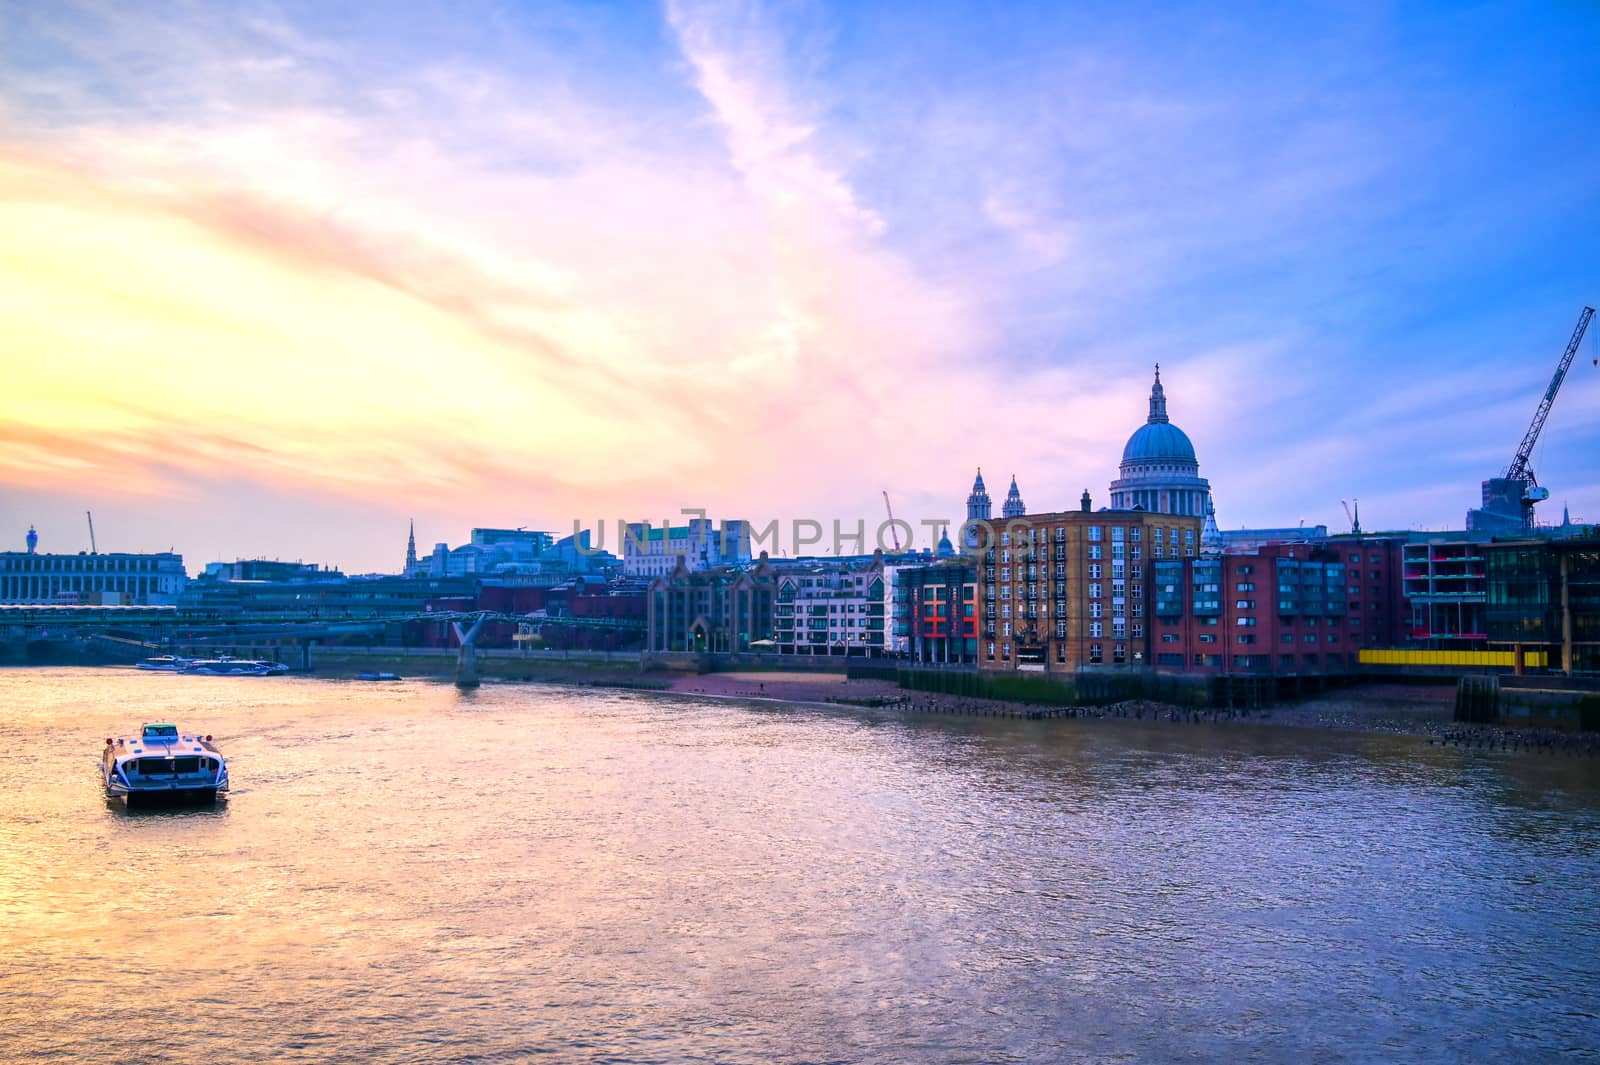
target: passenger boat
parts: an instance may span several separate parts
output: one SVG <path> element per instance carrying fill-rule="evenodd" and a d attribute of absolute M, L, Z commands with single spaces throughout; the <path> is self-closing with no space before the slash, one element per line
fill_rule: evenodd
<path fill-rule="evenodd" d="M 288 672 L 288 665 L 261 660 L 236 658 L 229 656 L 220 656 L 216 658 L 189 661 L 180 669 L 181 673 L 214 676 L 261 676 Z"/>
<path fill-rule="evenodd" d="M 145 802 L 212 802 L 229 791 L 229 778 L 225 760 L 209 736 L 183 735 L 174 723 L 146 723 L 137 737 L 107 738 L 102 759 L 102 774 L 106 797 L 120 799 L 130 806 Z"/>
<path fill-rule="evenodd" d="M 179 672 L 194 660 L 170 654 L 143 659 L 136 664 L 137 669 L 149 671 Z"/>
<path fill-rule="evenodd" d="M 397 674 L 392 672 L 380 671 L 364 671 L 357 674 L 357 679 L 363 681 L 397 681 L 403 679 Z"/>

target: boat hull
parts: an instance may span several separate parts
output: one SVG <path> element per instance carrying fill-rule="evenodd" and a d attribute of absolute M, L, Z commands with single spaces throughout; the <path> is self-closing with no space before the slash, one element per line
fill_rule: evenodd
<path fill-rule="evenodd" d="M 185 786 L 169 788 L 142 788 L 130 789 L 118 787 L 107 789 L 107 798 L 120 801 L 130 808 L 144 808 L 166 806 L 210 805 L 226 796 L 226 791 L 215 786 L 190 787 Z"/>

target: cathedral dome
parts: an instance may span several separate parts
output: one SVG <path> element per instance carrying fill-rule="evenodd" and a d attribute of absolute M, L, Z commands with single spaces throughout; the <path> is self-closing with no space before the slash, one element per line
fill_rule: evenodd
<path fill-rule="evenodd" d="M 1151 392 L 1147 421 L 1130 436 L 1123 451 L 1119 477 L 1110 485 L 1112 509 L 1142 509 L 1150 512 L 1202 517 L 1208 513 L 1211 505 L 1209 483 L 1200 476 L 1195 449 L 1188 435 L 1170 422 L 1158 365 Z"/>
<path fill-rule="evenodd" d="M 1188 436 L 1179 428 L 1169 422 L 1151 422 L 1142 426 L 1132 434 L 1125 447 L 1122 456 L 1122 463 L 1168 461 L 1189 464 L 1197 464 L 1194 447 Z"/>

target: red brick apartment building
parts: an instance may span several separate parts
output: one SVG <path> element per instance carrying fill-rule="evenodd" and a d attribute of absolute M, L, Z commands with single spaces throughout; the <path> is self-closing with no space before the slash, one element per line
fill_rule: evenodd
<path fill-rule="evenodd" d="M 1154 564 L 1152 661 L 1156 668 L 1167 671 L 1294 674 L 1342 672 L 1356 665 L 1361 648 L 1396 646 L 1405 639 L 1406 608 L 1402 593 L 1402 538 L 1341 536 L 1309 541 L 1273 543 L 1215 558 L 1168 560 Z"/>

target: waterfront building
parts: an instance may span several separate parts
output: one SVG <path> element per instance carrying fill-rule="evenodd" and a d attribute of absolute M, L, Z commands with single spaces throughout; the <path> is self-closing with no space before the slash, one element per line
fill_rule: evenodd
<path fill-rule="evenodd" d="M 1146 424 L 1135 431 L 1125 445 L 1117 479 L 1110 484 L 1111 509 L 1116 510 L 1141 509 L 1155 513 L 1187 516 L 1203 519 L 1210 513 L 1211 501 L 1209 482 L 1200 476 L 1194 447 L 1187 434 L 1169 419 L 1165 394 L 1157 364 Z"/>
<path fill-rule="evenodd" d="M 353 579 L 336 570 L 300 564 L 248 560 L 243 562 L 211 564 L 206 575 L 188 583 L 178 598 L 178 605 L 188 610 L 218 614 L 268 614 L 282 617 L 307 619 L 392 617 L 397 620 L 420 611 L 428 600 L 445 596 L 474 596 L 481 582 L 472 578 L 403 577 L 390 575 Z M 235 579 L 232 573 L 259 574 Z"/>
<path fill-rule="evenodd" d="M 919 664 L 975 664 L 978 660 L 979 636 L 979 568 L 969 559 L 951 559 L 932 564 L 895 567 L 891 624 L 893 650 Z"/>
<path fill-rule="evenodd" d="M 1348 672 L 1356 666 L 1362 648 L 1392 647 L 1403 637 L 1404 619 L 1399 574 L 1404 536 L 1340 537 L 1262 543 L 1212 558 L 1165 559 L 1154 563 L 1152 651 L 1154 667 L 1164 671 L 1298 675 Z"/>
<path fill-rule="evenodd" d="M 690 572 L 722 566 L 739 566 L 751 562 L 751 533 L 748 522 L 736 519 L 724 520 L 719 527 L 708 518 L 692 518 L 681 524 L 665 524 L 658 529 L 649 523 L 630 523 L 623 529 L 622 566 L 624 575 L 636 578 L 651 578 L 672 573 L 681 561 Z"/>
<path fill-rule="evenodd" d="M 1549 668 L 1569 674 L 1600 675 L 1600 539 L 1569 538 L 1492 543 L 1483 546 L 1486 577 L 1485 625 L 1487 646 L 1492 650 L 1513 651 L 1519 664 L 1541 651 Z"/>
<path fill-rule="evenodd" d="M 188 580 L 181 554 L 169 553 L 80 552 L 75 554 L 38 553 L 38 534 L 30 525 L 23 552 L 0 552 L 0 603 L 36 605 L 174 605 Z"/>
<path fill-rule="evenodd" d="M 651 651 L 727 652 L 744 651 L 773 651 L 775 647 L 773 624 L 777 585 L 776 572 L 764 552 L 752 565 L 691 569 L 683 555 L 672 572 L 656 577 L 649 585 L 647 608 L 647 649 Z"/>
<path fill-rule="evenodd" d="M 778 653 L 880 657 L 886 649 L 885 568 L 882 552 L 862 560 L 815 561 L 774 567 L 777 583 L 772 638 Z"/>
<path fill-rule="evenodd" d="M 1089 493 L 1085 490 L 1078 511 L 1031 514 L 997 523 L 983 548 L 979 579 L 982 614 L 978 662 L 981 669 L 1071 673 L 1084 666 L 1142 666 L 1148 663 L 1148 606 L 1153 561 L 1198 557 L 1201 517 L 1141 510 L 1092 510 Z"/>
<path fill-rule="evenodd" d="M 1487 646 L 1487 596 L 1486 547 L 1489 535 L 1458 532 L 1438 534 L 1414 533 L 1403 549 L 1403 591 L 1409 606 L 1408 643 L 1414 647 L 1450 651 L 1484 650 Z"/>

